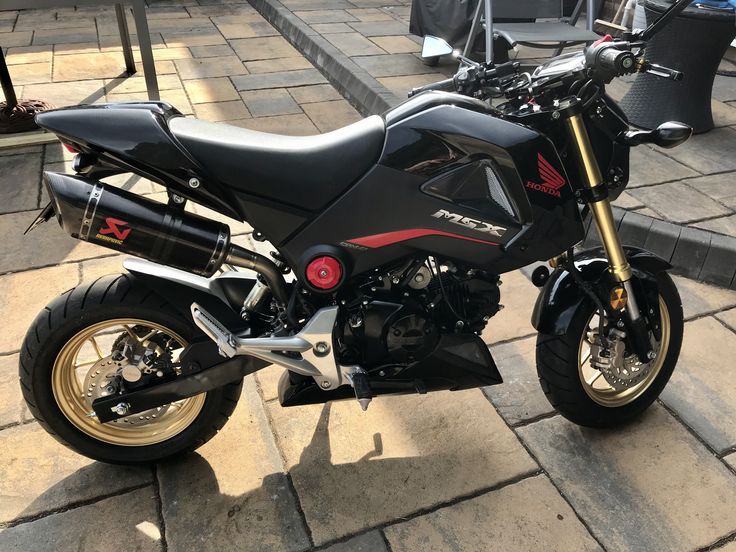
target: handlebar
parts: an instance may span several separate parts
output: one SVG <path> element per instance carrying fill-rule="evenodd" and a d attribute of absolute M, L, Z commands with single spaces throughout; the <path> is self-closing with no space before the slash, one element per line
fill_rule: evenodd
<path fill-rule="evenodd" d="M 615 78 L 638 72 L 646 72 L 659 77 L 677 81 L 683 79 L 683 74 L 676 70 L 650 63 L 644 59 L 643 54 L 645 45 L 640 42 L 614 41 L 609 35 L 584 50 L 584 66 L 572 71 L 584 70 L 583 78 L 588 78 L 606 85 Z M 426 91 L 438 91 L 455 92 L 473 97 L 498 97 L 507 94 L 517 94 L 520 87 L 517 81 L 517 74 L 520 66 L 518 62 L 509 62 L 495 66 L 477 63 L 463 59 L 464 64 L 454 76 L 441 81 L 412 89 L 408 96 L 409 98 Z M 544 87 L 548 82 L 541 78 L 540 83 Z"/>
<path fill-rule="evenodd" d="M 410 98 L 417 94 L 421 92 L 432 90 L 444 91 L 453 92 L 456 90 L 455 80 L 453 76 L 453 78 L 446 79 L 438 82 L 429 84 L 424 86 L 413 88 L 408 95 Z"/>
<path fill-rule="evenodd" d="M 683 79 L 683 74 L 676 70 L 650 63 L 644 59 L 642 49 L 635 55 L 630 49 L 637 47 L 638 43 L 622 42 L 613 42 L 609 40 L 597 43 L 585 50 L 586 69 L 590 70 L 592 78 L 608 83 L 614 78 L 637 72 L 645 72 L 662 78 L 666 78 L 677 81 Z"/>
<path fill-rule="evenodd" d="M 519 66 L 519 62 L 509 62 L 496 66 L 488 67 L 483 64 L 476 64 L 458 72 L 454 77 L 412 89 L 408 96 L 410 98 L 419 93 L 426 91 L 435 90 L 453 92 L 459 91 L 463 94 L 469 90 L 473 91 L 480 87 L 487 86 L 498 87 L 501 80 L 516 73 Z"/>

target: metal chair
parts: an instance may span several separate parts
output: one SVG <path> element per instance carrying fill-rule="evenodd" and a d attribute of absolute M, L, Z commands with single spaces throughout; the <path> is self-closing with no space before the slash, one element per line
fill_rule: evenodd
<path fill-rule="evenodd" d="M 554 48 L 559 51 L 568 44 L 577 44 L 595 41 L 600 37 L 592 31 L 596 0 L 578 0 L 570 18 L 563 17 L 563 0 L 481 0 L 476 10 L 468 41 L 463 54 L 468 55 L 479 25 L 483 24 L 487 31 L 486 36 L 486 61 L 492 61 L 492 49 L 489 53 L 489 37 L 499 36 L 505 40 L 511 49 L 518 44 L 546 48 Z M 499 19 L 557 19 L 552 21 L 521 23 L 493 23 L 494 18 Z M 587 1 L 587 29 L 580 29 L 575 26 Z M 489 21 L 490 25 L 485 24 Z"/>
<path fill-rule="evenodd" d="M 494 16 L 501 18 L 520 18 L 555 19 L 559 21 L 547 22 L 521 23 L 502 23 L 494 24 L 494 31 L 505 39 L 512 48 L 518 44 L 540 47 L 556 48 L 563 44 L 578 44 L 596 40 L 600 37 L 593 32 L 592 28 L 582 29 L 575 27 L 585 0 L 579 0 L 569 21 L 563 18 L 563 9 L 561 0 L 493 0 Z M 594 3 L 588 0 L 589 6 Z"/>

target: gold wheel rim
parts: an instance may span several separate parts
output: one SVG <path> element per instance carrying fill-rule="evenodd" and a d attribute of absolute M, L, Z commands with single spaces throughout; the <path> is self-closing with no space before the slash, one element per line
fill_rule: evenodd
<path fill-rule="evenodd" d="M 595 402 L 606 407 L 620 407 L 630 403 L 642 395 L 657 377 L 664 363 L 668 350 L 670 338 L 670 319 L 666 304 L 660 295 L 659 301 L 660 313 L 661 339 L 656 350 L 657 356 L 652 362 L 649 373 L 643 380 L 629 388 L 621 390 L 616 390 L 606 382 L 602 372 L 591 366 L 590 344 L 587 337 L 591 324 L 598 314 L 594 313 L 589 319 L 580 341 L 578 353 L 578 364 L 580 381 L 587 395 Z"/>
<path fill-rule="evenodd" d="M 197 417 L 203 408 L 206 397 L 206 393 L 172 403 L 162 416 L 150 415 L 139 425 L 126 425 L 120 422 L 100 423 L 92 414 L 91 402 L 87 399 L 80 380 L 81 372 L 88 367 L 91 371 L 98 361 L 105 358 L 100 341 L 108 341 L 123 332 L 133 335 L 131 328 L 135 326 L 144 326 L 152 331 L 160 332 L 175 339 L 183 349 L 188 343 L 175 332 L 161 325 L 145 320 L 127 318 L 106 320 L 88 327 L 75 335 L 63 346 L 56 359 L 52 371 L 52 389 L 55 400 L 62 413 L 76 428 L 89 436 L 106 443 L 125 446 L 146 446 L 162 442 L 177 435 L 186 429 Z M 84 361 L 80 358 L 80 353 L 91 350 L 97 355 L 96 359 Z M 130 418 L 140 416 L 134 413 Z M 114 328 L 120 329 L 117 333 Z"/>

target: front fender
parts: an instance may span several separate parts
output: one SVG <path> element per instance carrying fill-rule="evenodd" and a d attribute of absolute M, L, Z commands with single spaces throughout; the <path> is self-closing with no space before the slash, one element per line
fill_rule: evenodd
<path fill-rule="evenodd" d="M 580 310 L 587 307 L 591 300 L 579 286 L 569 271 L 562 267 L 558 267 L 553 271 L 538 297 L 532 315 L 532 325 L 538 332 L 553 335 L 564 335 L 573 319 Z M 614 283 L 608 271 L 609 264 L 602 246 L 583 251 L 576 255 L 574 261 L 584 281 L 590 283 L 593 289 L 604 288 L 609 289 Z M 671 265 L 663 259 L 643 249 L 628 246 L 624 249 L 635 276 L 643 280 L 651 280 L 652 276 L 670 269 Z"/>

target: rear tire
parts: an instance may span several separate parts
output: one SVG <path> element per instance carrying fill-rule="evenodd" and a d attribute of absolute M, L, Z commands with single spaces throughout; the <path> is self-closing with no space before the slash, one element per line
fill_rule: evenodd
<path fill-rule="evenodd" d="M 662 310 L 661 323 L 663 329 L 668 324 L 668 337 L 665 351 L 660 351 L 653 363 L 661 362 L 650 380 L 643 380 L 641 390 L 634 386 L 617 400 L 615 392 L 598 393 L 584 381 L 581 365 L 581 340 L 588 329 L 589 320 L 597 313 L 591 301 L 586 308 L 580 310 L 571 322 L 565 335 L 551 335 L 540 333 L 537 338 L 536 357 L 538 375 L 542 389 L 550 403 L 566 418 L 579 425 L 593 427 L 611 427 L 629 422 L 645 411 L 660 394 L 671 377 L 678 359 L 683 335 L 683 315 L 681 301 L 675 285 L 667 273 L 663 272 L 657 275 Z"/>
<path fill-rule="evenodd" d="M 92 327 L 104 327 L 106 322 L 132 320 L 149 322 L 152 326 L 168 330 L 164 335 L 174 334 L 187 343 L 199 333 L 192 321 L 184 318 L 165 300 L 128 274 L 103 277 L 92 283 L 73 288 L 58 297 L 40 312 L 29 329 L 22 345 L 19 370 L 22 392 L 31 412 L 45 430 L 64 445 L 90 458 L 108 463 L 138 464 L 158 461 L 189 453 L 211 439 L 225 424 L 236 406 L 242 387 L 242 380 L 181 402 L 190 405 L 187 417 L 178 419 L 179 426 L 167 425 L 162 415 L 156 422 L 161 425 L 147 432 L 152 436 L 121 439 L 120 434 L 128 428 L 99 423 L 74 414 L 79 407 L 63 397 L 77 394 L 59 392 L 59 378 L 70 343 L 75 343 Z M 76 375 L 60 381 L 73 381 L 82 366 L 73 364 L 66 371 Z M 179 415 L 179 410 L 170 408 L 172 418 Z"/>

